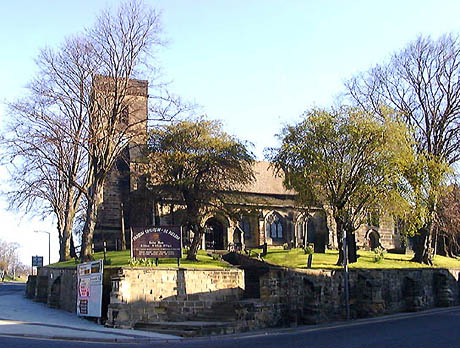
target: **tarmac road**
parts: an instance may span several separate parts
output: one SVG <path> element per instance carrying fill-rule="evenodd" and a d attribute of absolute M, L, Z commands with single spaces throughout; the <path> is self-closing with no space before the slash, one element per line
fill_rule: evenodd
<path fill-rule="evenodd" d="M 183 348 L 188 347 L 195 348 L 241 348 L 245 347 L 264 348 L 286 347 L 293 348 L 301 347 L 322 348 L 445 348 L 460 347 L 460 332 L 459 327 L 460 307 L 453 307 L 445 310 L 439 310 L 408 314 L 361 321 L 316 327 L 303 327 L 294 329 L 276 330 L 271 330 L 243 335 L 235 335 L 220 337 L 192 339 L 166 342 L 162 341 L 136 344 L 118 343 L 95 343 L 72 341 L 46 340 L 35 340 L 19 338 L 0 337 L 0 347 L 23 348 L 35 347 L 39 348 L 76 347 L 85 347 L 106 348 L 110 347 L 125 348 Z"/>
<path fill-rule="evenodd" d="M 25 284 L 21 283 L 1 282 L 0 283 L 0 296 L 10 295 L 16 293 L 20 292 L 23 294 L 25 290 Z M 0 317 L 1 315 L 1 310 L 0 312 Z"/>

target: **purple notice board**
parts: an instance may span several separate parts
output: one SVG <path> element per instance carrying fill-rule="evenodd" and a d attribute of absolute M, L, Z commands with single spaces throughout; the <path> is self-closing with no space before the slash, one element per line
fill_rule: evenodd
<path fill-rule="evenodd" d="M 137 258 L 176 258 L 180 259 L 182 256 L 181 226 L 153 226 L 151 227 L 132 227 L 132 242 L 131 246 L 132 250 L 132 257 Z"/>

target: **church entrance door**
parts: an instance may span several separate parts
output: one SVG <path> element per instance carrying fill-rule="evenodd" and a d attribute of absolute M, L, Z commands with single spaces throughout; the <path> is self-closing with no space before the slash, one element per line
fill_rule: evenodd
<path fill-rule="evenodd" d="M 223 239 L 224 228 L 223 224 L 218 219 L 214 218 L 210 218 L 205 225 L 205 246 L 207 250 L 224 250 L 224 237 Z"/>

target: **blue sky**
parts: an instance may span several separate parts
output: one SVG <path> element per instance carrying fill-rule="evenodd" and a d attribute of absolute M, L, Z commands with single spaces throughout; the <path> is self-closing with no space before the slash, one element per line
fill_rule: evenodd
<path fill-rule="evenodd" d="M 209 0 L 146 0 L 147 4 L 162 10 L 163 33 L 170 43 L 157 54 L 166 80 L 172 80 L 171 90 L 200 105 L 209 118 L 221 119 L 229 133 L 254 143 L 254 151 L 261 160 L 264 147 L 277 145 L 274 136 L 284 124 L 295 121 L 303 111 L 312 106 L 331 106 L 343 89 L 343 82 L 354 74 L 386 59 L 420 34 L 436 36 L 449 32 L 460 33 L 460 1 L 411 1 L 353 1 L 235 0 L 231 1 Z M 20 0 L 0 2 L 0 101 L 13 100 L 23 95 L 25 86 L 35 72 L 34 60 L 40 48 L 46 46 L 57 47 L 66 36 L 77 33 L 93 23 L 98 12 L 108 6 L 116 6 L 118 1 L 81 0 L 77 1 L 51 0 Z M 52 231 L 52 262 L 57 259 L 57 235 L 50 221 L 20 220 L 20 214 L 5 212 L 5 203 L 0 200 L 0 215 L 4 228 L 0 232 L 0 239 L 20 242 L 22 259 L 29 264 L 31 254 L 47 255 L 47 235 L 33 234 L 34 228 Z M 4 105 L 0 105 L 0 123 L 8 117 Z M 5 171 L 0 167 L 0 180 L 5 180 Z"/>

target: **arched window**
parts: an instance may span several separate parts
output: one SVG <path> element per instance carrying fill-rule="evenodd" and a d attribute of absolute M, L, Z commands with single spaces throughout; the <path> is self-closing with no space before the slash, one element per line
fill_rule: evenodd
<path fill-rule="evenodd" d="M 282 239 L 283 237 L 283 226 L 282 219 L 278 214 L 274 213 L 272 213 L 267 219 L 267 233 L 270 238 L 277 239 Z"/>

